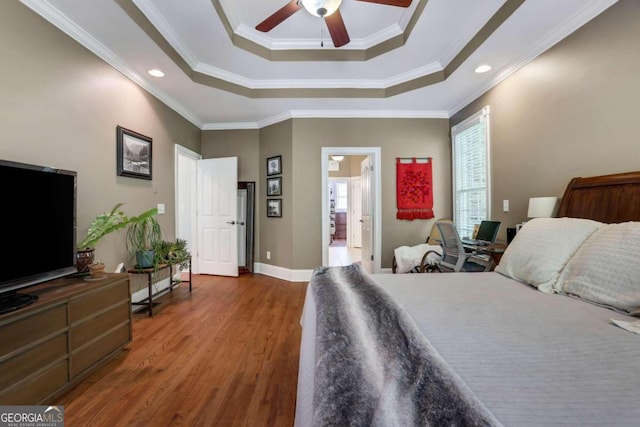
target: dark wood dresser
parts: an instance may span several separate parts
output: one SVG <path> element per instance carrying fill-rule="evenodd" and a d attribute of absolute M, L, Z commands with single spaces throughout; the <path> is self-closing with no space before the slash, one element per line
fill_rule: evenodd
<path fill-rule="evenodd" d="M 18 310 L 0 315 L 0 405 L 27 405 L 51 403 L 53 398 L 72 387 L 82 378 L 94 370 L 111 357 L 117 355 L 132 339 L 132 316 L 128 274 L 108 274 L 107 278 L 96 281 L 86 281 L 81 278 L 62 278 L 24 289 L 22 292 L 38 295 L 38 301 Z"/>
<path fill-rule="evenodd" d="M 336 229 L 334 237 L 336 239 L 345 240 L 347 236 L 347 216 L 346 212 L 337 212 L 335 222 Z"/>

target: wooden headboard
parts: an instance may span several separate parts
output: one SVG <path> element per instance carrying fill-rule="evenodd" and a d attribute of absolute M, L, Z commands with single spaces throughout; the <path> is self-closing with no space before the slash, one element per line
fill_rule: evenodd
<path fill-rule="evenodd" d="M 640 221 L 640 171 L 633 172 L 584 178 L 580 177 L 572 179 L 568 185 L 562 198 L 557 217 L 571 217 L 591 219 L 607 223 L 616 223 L 628 221 Z"/>

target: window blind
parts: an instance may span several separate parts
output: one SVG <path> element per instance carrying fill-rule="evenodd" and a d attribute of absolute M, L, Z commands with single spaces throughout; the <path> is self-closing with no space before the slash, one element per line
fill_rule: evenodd
<path fill-rule="evenodd" d="M 489 108 L 487 105 L 479 112 L 452 128 L 453 155 L 454 201 L 454 223 L 461 237 L 472 237 L 474 226 L 484 220 L 490 218 L 489 175 Z"/>

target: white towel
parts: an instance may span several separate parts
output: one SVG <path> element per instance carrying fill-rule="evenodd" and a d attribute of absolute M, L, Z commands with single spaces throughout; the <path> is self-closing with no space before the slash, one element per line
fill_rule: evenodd
<path fill-rule="evenodd" d="M 396 248 L 394 252 L 397 266 L 396 273 L 406 273 L 410 271 L 415 267 L 419 266 L 425 253 L 431 250 L 436 252 L 440 255 L 433 254 L 429 254 L 427 261 L 428 264 L 433 264 L 439 261 L 442 250 L 439 245 L 420 244 L 412 247 L 404 246 Z"/>

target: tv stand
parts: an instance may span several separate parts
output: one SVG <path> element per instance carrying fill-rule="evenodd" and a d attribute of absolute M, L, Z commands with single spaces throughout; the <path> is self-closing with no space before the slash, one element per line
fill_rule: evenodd
<path fill-rule="evenodd" d="M 37 295 L 27 294 L 15 292 L 8 292 L 0 295 L 0 314 L 16 310 L 24 307 L 35 302 L 38 299 Z"/>
<path fill-rule="evenodd" d="M 17 405 L 56 404 L 55 397 L 68 390 L 111 358 L 121 353 L 122 348 L 132 340 L 129 279 L 127 274 L 108 274 L 104 280 L 88 282 L 80 278 L 65 277 L 30 287 L 25 290 L 38 298 L 31 305 L 0 315 L 0 405 Z"/>

